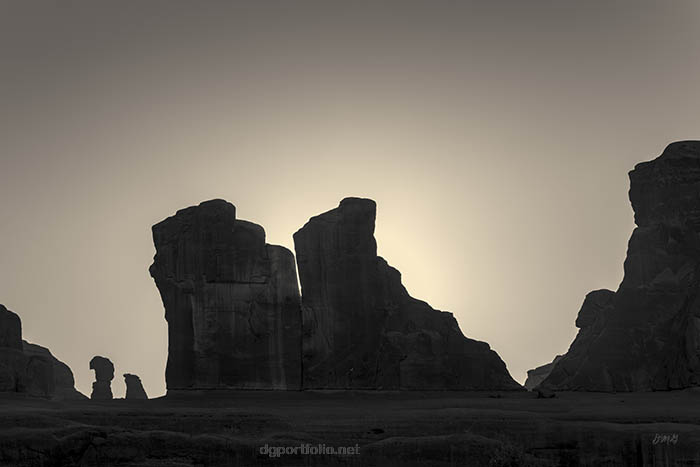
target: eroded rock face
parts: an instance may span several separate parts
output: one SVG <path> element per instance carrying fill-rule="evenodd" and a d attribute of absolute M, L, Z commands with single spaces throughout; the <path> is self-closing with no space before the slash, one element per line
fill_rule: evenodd
<path fill-rule="evenodd" d="M 299 389 L 301 380 L 301 359 L 300 352 L 301 330 L 300 301 L 293 254 L 284 247 L 265 244 L 265 232 L 261 226 L 236 218 L 236 208 L 224 200 L 212 200 L 180 211 L 152 228 L 156 253 L 150 272 L 161 294 L 168 324 L 169 342 L 166 381 L 168 390 L 215 388 L 280 389 Z"/>
<path fill-rule="evenodd" d="M 0 392 L 20 392 L 33 396 L 57 399 L 77 399 L 86 398 L 74 388 L 74 382 L 72 372 L 68 366 L 54 357 L 48 349 L 22 340 L 21 322 L 20 317 L 0 304 Z"/>
<path fill-rule="evenodd" d="M 91 359 L 89 366 L 90 369 L 95 371 L 95 383 L 93 381 L 91 399 L 96 400 L 110 400 L 114 398 L 111 389 L 111 382 L 114 377 L 114 365 L 109 359 L 101 356 L 96 356 Z"/>
<path fill-rule="evenodd" d="M 373 200 L 346 197 L 337 208 L 312 218 L 294 236 L 303 301 L 303 363 L 305 388 L 432 389 L 518 389 L 522 388 L 510 376 L 504 363 L 488 344 L 465 338 L 451 313 L 434 310 L 425 302 L 412 298 L 402 285 L 400 273 L 378 255 L 374 233 L 376 207 Z"/>
<path fill-rule="evenodd" d="M 0 392 L 27 392 L 27 359 L 22 350 L 21 331 L 21 322 L 19 316 L 9 310 L 4 306 L 0 304 Z"/>
<path fill-rule="evenodd" d="M 700 245 L 700 141 L 685 141 L 670 144 L 657 159 L 639 164 L 629 173 L 631 184 L 629 195 L 635 214 L 636 227 L 629 242 L 624 268 L 624 278 L 617 292 L 599 291 L 588 294 L 576 323 L 580 330 L 569 350 L 541 385 L 547 388 L 562 390 L 627 391 L 668 390 L 700 385 Z"/>
<path fill-rule="evenodd" d="M 123 374 L 125 381 L 126 389 L 126 393 L 125 398 L 128 399 L 140 400 L 144 400 L 149 399 L 144 389 L 141 381 L 138 375 L 131 374 Z"/>
<path fill-rule="evenodd" d="M 24 393 L 28 392 L 27 368 L 28 360 L 22 351 L 7 347 L 0 347 L 0 392 L 17 392 Z"/>
<path fill-rule="evenodd" d="M 551 372 L 555 365 L 562 357 L 561 355 L 557 355 L 553 361 L 544 365 L 535 368 L 527 371 L 527 378 L 524 384 L 525 389 L 531 391 L 541 384 L 541 383 Z"/>
<path fill-rule="evenodd" d="M 9 348 L 18 350 L 22 350 L 22 338 L 21 321 L 18 315 L 8 309 L 3 305 L 0 304 L 0 348 Z"/>
<path fill-rule="evenodd" d="M 67 400 L 80 400 L 87 399 L 87 397 L 75 389 L 75 385 L 74 376 L 70 367 L 56 358 L 47 348 L 24 341 L 22 341 L 24 353 L 30 358 L 38 358 L 50 363 L 51 369 L 49 370 L 52 375 L 52 381 L 45 385 L 52 388 L 51 393 L 53 398 Z"/>

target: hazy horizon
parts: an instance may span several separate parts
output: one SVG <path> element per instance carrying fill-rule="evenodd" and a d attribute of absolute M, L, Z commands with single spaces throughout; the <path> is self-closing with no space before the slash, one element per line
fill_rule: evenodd
<path fill-rule="evenodd" d="M 24 339 L 46 347 L 73 370 L 77 388 L 89 396 L 94 373 L 87 366 L 94 354 L 109 357 L 115 365 L 114 397 L 124 397 L 123 373 L 139 374 L 150 397 L 164 394 L 167 329 L 162 303 L 148 270 L 155 252 L 149 228 L 180 209 L 217 197 L 236 204 L 238 217 L 264 226 L 268 242 L 293 249 L 292 235 L 311 217 L 333 208 L 346 196 L 368 197 L 378 202 L 376 232 L 379 254 L 400 271 L 409 294 L 455 315 L 465 336 L 488 342 L 522 384 L 528 371 L 565 352 L 576 334 L 575 319 L 585 295 L 596 288 L 616 289 L 621 280 L 628 239 L 634 227 L 627 174 L 639 162 L 656 158 L 672 140 L 700 139 L 700 35 L 698 2 L 598 1 L 543 1 L 338 3 L 318 2 L 50 2 L 12 1 L 0 4 L 1 101 L 0 130 L 0 302 L 22 317 Z"/>

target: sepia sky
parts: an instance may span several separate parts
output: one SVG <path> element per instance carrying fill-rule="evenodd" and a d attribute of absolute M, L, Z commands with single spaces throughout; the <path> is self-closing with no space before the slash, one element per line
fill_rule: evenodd
<path fill-rule="evenodd" d="M 234 202 L 240 217 L 264 225 L 269 242 L 293 248 L 292 234 L 314 215 L 335 207 L 344 196 L 370 197 L 378 202 L 377 235 L 379 253 L 402 272 L 407 291 L 436 308 L 453 312 L 466 336 L 486 341 L 500 354 L 514 378 L 523 383 L 526 371 L 566 351 L 576 332 L 574 321 L 587 291 L 618 286 L 633 218 L 627 197 L 628 173 L 637 162 L 657 157 L 669 141 L 700 138 L 700 1 L 408 1 L 386 2 L 53 1 L 9 0 L 0 3 L 0 302 L 21 316 L 25 339 L 46 346 L 73 369 L 78 389 L 89 395 L 93 374 L 87 366 L 93 355 L 108 356 L 115 364 L 114 396 L 124 397 L 123 372 L 139 374 L 150 397 L 163 394 L 168 335 L 162 303 L 148 272 L 154 254 L 150 226 L 180 209 L 216 197 Z"/>

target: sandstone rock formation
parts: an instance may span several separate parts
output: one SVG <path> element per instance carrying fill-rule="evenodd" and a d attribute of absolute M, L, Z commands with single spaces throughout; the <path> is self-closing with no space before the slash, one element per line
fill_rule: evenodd
<path fill-rule="evenodd" d="M 21 321 L 18 315 L 9 310 L 3 305 L 0 304 L 0 348 L 10 348 L 22 351 L 22 337 Z"/>
<path fill-rule="evenodd" d="M 211 200 L 181 211 L 152 227 L 156 253 L 150 272 L 160 292 L 168 324 L 169 342 L 166 381 L 168 390 L 214 388 L 299 389 L 301 380 L 301 362 L 300 349 L 301 333 L 300 300 L 293 254 L 284 247 L 265 244 L 265 232 L 261 226 L 236 218 L 236 208 L 224 200 Z"/>
<path fill-rule="evenodd" d="M 525 389 L 531 391 L 535 389 L 551 372 L 555 365 L 562 357 L 561 355 L 557 355 L 553 361 L 547 364 L 537 367 L 534 369 L 528 370 L 527 374 L 527 378 L 524 384 Z"/>
<path fill-rule="evenodd" d="M 580 330 L 566 355 L 558 362 L 541 386 L 557 390 L 624 391 L 668 390 L 700 385 L 700 141 L 685 141 L 670 144 L 657 159 L 639 164 L 629 173 L 631 185 L 629 195 L 635 214 L 636 227 L 629 242 L 623 280 L 616 293 L 606 290 L 593 292 L 587 296 L 576 322 Z"/>
<path fill-rule="evenodd" d="M 87 397 L 75 389 L 75 383 L 74 376 L 70 367 L 56 358 L 47 348 L 24 341 L 22 341 L 24 353 L 31 359 L 34 358 L 42 359 L 50 363 L 52 379 L 49 385 L 52 389 L 51 395 L 53 398 L 65 400 L 80 400 L 87 399 Z"/>
<path fill-rule="evenodd" d="M 305 388 L 434 389 L 521 389 L 520 385 L 511 378 L 504 363 L 488 344 L 465 338 L 451 313 L 434 310 L 425 302 L 412 298 L 401 284 L 401 274 L 378 255 L 374 234 L 376 207 L 375 202 L 369 199 L 345 198 L 337 208 L 312 218 L 294 236 L 302 293 L 303 323 L 303 363 Z"/>
<path fill-rule="evenodd" d="M 69 367 L 54 357 L 48 349 L 22 340 L 21 320 L 18 316 L 0 304 L 0 392 L 18 392 L 34 396 L 57 399 L 82 399 L 86 397 L 75 389 L 73 375 Z"/>
<path fill-rule="evenodd" d="M 0 392 L 26 392 L 26 370 L 27 360 L 22 350 L 21 331 L 21 322 L 18 316 L 0 304 Z"/>
<path fill-rule="evenodd" d="M 147 400 L 148 397 L 143 387 L 142 383 L 140 379 L 137 375 L 127 373 L 123 375 L 125 381 L 126 389 L 126 393 L 125 398 L 131 400 L 131 399 L 138 400 Z"/>
<path fill-rule="evenodd" d="M 95 371 L 95 382 L 93 382 L 92 389 L 91 399 L 96 400 L 110 400 L 114 398 L 111 389 L 111 382 L 114 377 L 114 365 L 109 359 L 101 356 L 96 356 L 91 359 L 89 366 L 90 369 Z"/>

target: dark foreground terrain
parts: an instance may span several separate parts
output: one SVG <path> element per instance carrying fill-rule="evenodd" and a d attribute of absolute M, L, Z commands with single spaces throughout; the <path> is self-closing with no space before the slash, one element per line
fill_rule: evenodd
<path fill-rule="evenodd" d="M 554 399 L 538 399 L 532 393 L 390 392 L 213 392 L 173 396 L 145 401 L 76 402 L 62 403 L 16 396 L 0 399 L 0 465 L 23 466 L 177 466 L 294 465 L 409 466 L 413 465 L 462 466 L 613 466 L 622 465 L 685 466 L 700 465 L 700 391 L 693 389 L 684 391 L 628 394 L 560 393 Z M 359 455 L 283 454 L 277 457 L 259 452 L 266 447 L 293 447 L 303 445 L 334 447 L 359 447 Z"/>

